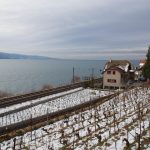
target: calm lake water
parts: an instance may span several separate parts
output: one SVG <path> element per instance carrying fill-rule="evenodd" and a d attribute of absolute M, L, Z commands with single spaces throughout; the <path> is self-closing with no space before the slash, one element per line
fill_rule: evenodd
<path fill-rule="evenodd" d="M 84 76 L 91 76 L 92 72 L 92 68 L 94 68 L 94 75 L 98 77 L 100 77 L 100 70 L 103 70 L 104 64 L 107 62 L 104 60 L 98 60 L 100 61 L 95 60 L 91 61 L 87 60 L 0 60 L 0 91 L 6 91 L 14 94 L 25 93 L 29 92 L 34 90 L 35 91 L 40 89 L 45 85 L 49 84 L 55 86 L 57 86 L 70 83 L 73 75 L 73 66 L 75 69 L 75 75 L 80 77 L 81 78 Z M 137 65 L 139 61 L 133 61 L 134 64 Z"/>

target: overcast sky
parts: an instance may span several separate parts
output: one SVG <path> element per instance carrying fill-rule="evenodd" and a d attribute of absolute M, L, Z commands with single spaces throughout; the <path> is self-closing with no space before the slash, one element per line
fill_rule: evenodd
<path fill-rule="evenodd" d="M 0 0 L 0 51 L 3 52 L 27 54 L 48 56 L 50 57 L 76 59 L 123 59 L 121 58 L 130 59 L 143 58 L 150 44 L 150 0 Z"/>

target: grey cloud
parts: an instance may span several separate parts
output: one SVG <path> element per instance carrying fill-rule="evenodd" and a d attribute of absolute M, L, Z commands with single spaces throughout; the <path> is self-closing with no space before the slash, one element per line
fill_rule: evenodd
<path fill-rule="evenodd" d="M 2 0 L 0 7 L 0 50 L 3 51 L 30 54 L 46 55 L 51 57 L 68 58 L 78 58 L 79 55 L 86 59 L 94 59 L 103 58 L 105 53 L 106 57 L 117 55 L 121 58 L 121 53 L 126 53 L 126 57 L 134 52 L 133 57 L 139 58 L 140 56 L 143 57 L 143 53 L 139 53 L 139 49 L 146 51 L 150 41 L 150 21 L 149 12 L 150 4 L 149 0 L 110 0 L 106 1 L 92 0 L 54 0 L 56 1 L 48 0 L 34 0 L 30 1 L 18 0 Z M 128 54 L 124 51 L 129 50 Z"/>

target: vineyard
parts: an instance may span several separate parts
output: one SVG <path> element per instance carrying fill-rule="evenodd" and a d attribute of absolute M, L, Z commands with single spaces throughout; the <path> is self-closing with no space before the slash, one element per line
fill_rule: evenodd
<path fill-rule="evenodd" d="M 103 92 L 95 90 L 89 89 L 78 88 L 76 89 L 65 92 L 49 96 L 32 101 L 31 102 L 27 102 L 9 107 L 8 108 L 4 108 L 1 110 L 0 119 L 0 127 L 6 126 L 20 122 L 30 119 L 34 118 L 54 112 L 68 108 L 79 104 L 84 103 L 87 101 L 91 101 L 96 98 L 101 97 L 108 94 L 108 92 Z"/>
<path fill-rule="evenodd" d="M 42 127 L 38 129 L 34 129 L 22 135 L 21 134 L 13 138 L 0 142 L 0 150 L 6 150 L 4 149 L 13 150 L 72 150 L 102 150 L 128 150 L 132 149 L 145 150 L 143 149 L 150 150 L 150 88 L 144 87 L 139 87 L 131 90 L 125 91 L 119 94 L 113 98 L 101 104 L 97 103 L 94 105 L 89 105 L 89 107 L 80 111 L 75 111 L 75 112 L 66 114 L 64 118 L 58 121 L 53 121 L 47 120 L 47 125 Z M 109 94 L 111 93 L 107 92 L 103 92 L 96 90 L 79 88 L 73 91 L 68 92 L 67 94 L 57 99 L 57 94 L 55 99 L 51 101 L 45 102 L 45 98 L 41 100 L 44 102 L 34 106 L 15 113 L 9 114 L 0 118 L 0 126 L 4 126 L 27 119 L 27 118 L 36 117 L 40 115 L 49 113 L 70 107 L 77 104 L 84 103 Z M 27 104 L 20 104 L 17 108 L 21 107 L 25 107 Z M 6 110 L 12 111 L 15 106 L 11 106 L 14 107 Z M 5 109 L 0 113 L 8 113 Z M 34 101 L 32 105 L 36 104 L 38 101 Z"/>

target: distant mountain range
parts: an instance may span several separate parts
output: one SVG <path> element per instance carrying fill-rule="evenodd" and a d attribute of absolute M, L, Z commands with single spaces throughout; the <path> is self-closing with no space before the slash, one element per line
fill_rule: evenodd
<path fill-rule="evenodd" d="M 6 53 L 0 52 L 0 59 L 53 59 L 48 57 L 43 56 L 29 55 L 16 54 L 10 53 Z"/>

